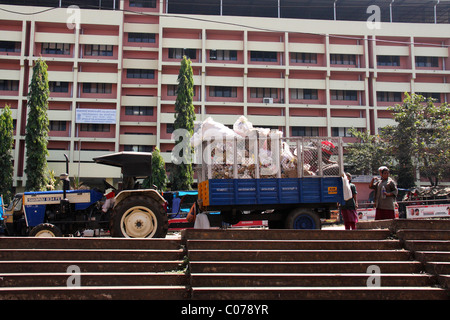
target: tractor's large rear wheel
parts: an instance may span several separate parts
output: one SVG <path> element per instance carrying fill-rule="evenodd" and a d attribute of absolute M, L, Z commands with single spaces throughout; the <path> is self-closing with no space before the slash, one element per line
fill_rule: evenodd
<path fill-rule="evenodd" d="M 115 206 L 112 220 L 111 233 L 113 237 L 140 238 L 163 238 L 166 236 L 168 228 L 168 220 L 167 215 L 164 211 L 162 206 L 153 199 L 149 197 L 141 196 L 130 196 L 119 203 Z"/>

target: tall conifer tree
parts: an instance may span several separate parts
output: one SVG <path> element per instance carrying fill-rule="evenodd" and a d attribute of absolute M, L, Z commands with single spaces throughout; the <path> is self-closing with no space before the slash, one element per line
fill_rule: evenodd
<path fill-rule="evenodd" d="M 47 68 L 47 64 L 42 59 L 36 61 L 33 71 L 32 79 L 29 87 L 28 100 L 27 104 L 28 108 L 28 112 L 25 141 L 26 145 L 26 165 L 25 172 L 27 176 L 26 186 L 26 190 L 31 191 L 36 191 L 45 190 L 47 183 L 47 160 L 48 152 L 47 148 L 48 140 L 49 122 L 47 113 L 48 107 L 49 89 Z"/>
<path fill-rule="evenodd" d="M 172 190 L 189 190 L 192 188 L 193 180 L 193 172 L 192 163 L 190 158 L 191 152 L 188 152 L 190 138 L 193 134 L 194 128 L 194 122 L 196 118 L 193 102 L 194 89 L 193 72 L 190 59 L 188 59 L 184 55 L 179 72 L 178 79 L 177 96 L 175 104 L 175 116 L 174 129 L 184 129 L 184 133 L 175 142 L 176 146 L 181 143 L 186 144 L 181 155 L 179 154 L 176 156 L 181 156 L 182 160 L 181 162 L 175 165 L 172 171 Z"/>

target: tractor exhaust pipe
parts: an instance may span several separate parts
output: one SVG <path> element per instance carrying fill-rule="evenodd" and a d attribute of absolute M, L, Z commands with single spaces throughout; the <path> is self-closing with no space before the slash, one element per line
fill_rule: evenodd
<path fill-rule="evenodd" d="M 60 203 L 61 207 L 61 211 L 63 214 L 68 213 L 70 209 L 69 202 L 66 196 L 66 192 L 70 189 L 69 170 L 69 159 L 68 157 L 65 153 L 64 156 L 66 160 L 66 173 L 64 173 L 60 175 L 60 179 L 63 183 L 63 198 L 62 198 Z"/>

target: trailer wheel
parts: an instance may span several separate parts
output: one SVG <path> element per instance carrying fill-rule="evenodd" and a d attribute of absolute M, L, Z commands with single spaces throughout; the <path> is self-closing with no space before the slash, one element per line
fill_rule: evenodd
<path fill-rule="evenodd" d="M 62 237 L 63 235 L 60 229 L 54 225 L 52 224 L 47 223 L 43 223 L 36 226 L 30 231 L 29 236 L 36 237 Z"/>
<path fill-rule="evenodd" d="M 285 227 L 288 229 L 321 229 L 321 223 L 320 219 L 318 215 L 312 211 L 303 209 L 296 209 L 290 212 L 285 222 Z"/>
<path fill-rule="evenodd" d="M 121 202 L 115 207 L 112 219 L 111 233 L 113 237 L 140 238 L 163 238 L 166 236 L 168 228 L 168 220 L 167 216 L 164 212 L 162 206 L 152 199 L 147 197 L 139 196 L 130 196 Z"/>

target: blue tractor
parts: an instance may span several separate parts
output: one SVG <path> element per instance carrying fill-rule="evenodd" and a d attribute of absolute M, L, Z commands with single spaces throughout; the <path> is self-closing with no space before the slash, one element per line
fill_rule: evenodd
<path fill-rule="evenodd" d="M 105 189 L 110 188 L 115 190 L 105 195 L 102 191 L 96 189 L 90 190 L 70 190 L 68 174 L 60 175 L 63 182 L 63 190 L 36 192 L 26 192 L 16 195 L 6 210 L 4 222 L 7 234 L 15 236 L 55 237 L 69 235 L 82 235 L 87 231 L 109 231 L 112 237 L 147 238 L 165 237 L 168 226 L 168 221 L 165 209 L 166 201 L 155 189 L 139 189 L 138 177 L 151 176 L 151 153 L 118 152 L 93 159 L 96 163 L 122 167 L 123 180 L 118 191 L 105 181 Z M 68 171 L 68 159 L 66 155 L 66 171 Z"/>

